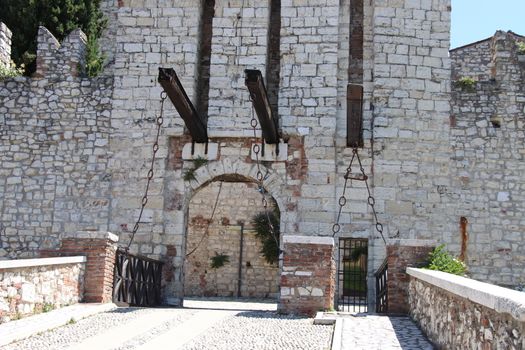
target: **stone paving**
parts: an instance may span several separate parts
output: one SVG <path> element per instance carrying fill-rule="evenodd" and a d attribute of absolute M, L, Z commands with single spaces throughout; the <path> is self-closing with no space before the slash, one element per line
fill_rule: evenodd
<path fill-rule="evenodd" d="M 339 350 L 379 350 L 390 349 L 417 350 L 432 350 L 433 346 L 409 317 L 392 317 L 366 314 L 364 315 L 348 316 L 340 318 L 342 326 Z M 332 349 L 336 349 L 335 345 Z"/>
<path fill-rule="evenodd" d="M 415 349 L 432 350 L 432 346 L 413 322 L 407 317 L 391 317 L 361 314 L 353 315 L 339 314 L 335 334 L 333 325 L 314 325 L 311 318 L 276 314 L 276 302 L 256 300 L 230 300 L 222 298 L 210 300 L 186 299 L 183 308 L 119 308 L 71 322 L 58 328 L 39 333 L 26 339 L 1 347 L 0 350 L 34 350 L 60 349 L 79 350 L 89 349 L 106 350 L 116 350 L 133 349 L 144 350 L 165 348 L 187 350 L 225 349 L 231 350 L 260 349 L 350 350 L 399 349 L 410 350 Z M 56 310 L 46 314 L 38 315 L 52 319 Z M 0 338 L 4 335 L 7 325 L 1 325 L 0 330 Z M 28 323 L 32 318 L 21 320 Z"/>

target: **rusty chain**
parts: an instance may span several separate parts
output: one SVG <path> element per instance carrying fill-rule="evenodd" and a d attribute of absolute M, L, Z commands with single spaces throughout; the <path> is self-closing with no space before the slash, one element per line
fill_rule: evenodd
<path fill-rule="evenodd" d="M 357 148 L 353 148 L 352 153 L 352 157 L 348 166 L 344 177 L 345 179 L 342 195 L 339 198 L 338 202 L 339 208 L 336 221 L 332 228 L 334 238 L 341 228 L 339 222 L 343 207 L 347 204 L 346 192 L 348 185 L 348 181 L 354 179 L 364 181 L 368 194 L 367 200 L 368 204 L 372 209 L 375 222 L 375 228 L 380 235 L 384 243 L 386 244 L 386 240 L 383 233 L 383 226 L 378 220 L 377 213 L 375 207 L 375 199 L 372 195 L 368 182 L 368 177 L 362 164 Z M 352 165 L 357 158 L 360 174 L 352 174 Z"/>
<path fill-rule="evenodd" d="M 150 185 L 154 175 L 154 165 L 156 158 L 156 154 L 159 149 L 159 140 L 161 128 L 163 121 L 164 107 L 164 103 L 167 97 L 167 93 L 163 91 L 160 95 L 161 105 L 160 113 L 156 119 L 157 131 L 155 141 L 152 147 L 152 157 L 151 164 L 149 170 L 147 174 L 147 182 L 144 194 L 141 201 L 141 207 L 139 215 L 136 221 L 132 231 L 132 235 L 126 249 L 128 251 L 139 228 L 139 224 L 143 214 L 146 205 L 148 201 L 148 193 Z"/>
<path fill-rule="evenodd" d="M 261 151 L 261 146 L 257 142 L 257 130 L 258 122 L 255 116 L 254 111 L 252 106 L 252 115 L 251 119 L 250 124 L 253 130 L 253 136 L 254 140 L 252 150 L 255 156 L 257 169 L 256 178 L 258 189 L 262 196 L 262 202 L 270 230 L 270 232 L 278 248 L 279 246 L 279 240 L 275 233 L 275 229 L 271 221 L 270 216 L 268 209 L 268 201 L 266 197 L 266 191 L 264 187 L 264 180 L 266 180 L 268 176 L 268 171 L 264 176 L 262 172 L 259 155 Z M 261 137 L 261 144 L 265 141 Z M 252 96 L 250 96 L 250 102 L 252 102 Z M 279 248 L 279 254 L 281 252 Z"/>

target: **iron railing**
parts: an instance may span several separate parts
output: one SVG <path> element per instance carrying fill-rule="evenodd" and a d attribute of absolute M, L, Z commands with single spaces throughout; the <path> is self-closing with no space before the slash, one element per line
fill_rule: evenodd
<path fill-rule="evenodd" d="M 116 255 L 116 259 L 114 275 L 113 301 L 117 303 L 125 303 L 134 306 L 148 306 L 148 307 L 160 305 L 161 301 L 161 279 L 163 262 L 152 259 L 142 256 L 131 254 L 123 249 L 118 249 Z"/>
<path fill-rule="evenodd" d="M 388 288 L 387 284 L 388 280 L 388 263 L 386 257 L 382 264 L 374 274 L 376 279 L 376 313 L 388 313 Z"/>

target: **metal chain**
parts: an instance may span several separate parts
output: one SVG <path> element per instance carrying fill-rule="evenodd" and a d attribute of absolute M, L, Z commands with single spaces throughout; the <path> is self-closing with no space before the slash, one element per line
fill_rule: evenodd
<path fill-rule="evenodd" d="M 252 150 L 255 155 L 257 168 L 256 178 L 258 189 L 262 196 L 262 202 L 270 230 L 270 232 L 278 248 L 279 246 L 279 240 L 275 233 L 275 229 L 271 221 L 268 209 L 268 201 L 266 197 L 266 191 L 264 188 L 264 180 L 266 180 L 268 176 L 268 172 L 265 176 L 262 172 L 259 155 L 261 151 L 261 146 L 257 142 L 257 130 L 258 122 L 255 116 L 253 108 L 252 109 L 252 116 L 250 124 L 251 124 L 253 131 L 253 135 L 254 141 L 253 145 Z M 250 96 L 250 102 L 252 102 L 252 96 Z M 262 138 L 260 142 L 265 142 Z"/>
<path fill-rule="evenodd" d="M 368 177 L 362 164 L 357 148 L 353 148 L 352 153 L 352 157 L 349 165 L 346 170 L 344 183 L 343 192 L 338 201 L 339 207 L 336 223 L 332 226 L 333 236 L 334 236 L 339 232 L 341 227 L 339 223 L 341 214 L 343 207 L 347 204 L 347 199 L 345 195 L 348 185 L 348 181 L 353 179 L 358 179 L 365 182 L 365 184 L 368 194 L 367 200 L 368 204 L 372 209 L 375 222 L 375 228 L 380 235 L 384 243 L 386 244 L 386 240 L 383 233 L 383 226 L 378 220 L 377 213 L 375 207 L 375 199 L 372 195 L 368 182 Z M 352 175 L 352 166 L 355 159 L 357 159 L 359 167 L 361 174 L 357 175 Z"/>
<path fill-rule="evenodd" d="M 143 214 L 146 205 L 148 201 L 148 193 L 151 181 L 154 175 L 154 165 L 156 158 L 156 154 L 159 148 L 159 140 L 161 128 L 163 121 L 164 107 L 164 103 L 167 97 L 166 91 L 165 93 L 164 91 L 160 93 L 161 105 L 160 113 L 156 119 L 157 131 L 155 141 L 152 148 L 152 159 L 150 167 L 147 176 L 147 182 L 144 194 L 142 198 L 141 205 L 141 209 L 132 231 L 132 235 L 127 247 L 126 250 L 130 250 L 129 249 L 139 228 L 139 224 Z"/>

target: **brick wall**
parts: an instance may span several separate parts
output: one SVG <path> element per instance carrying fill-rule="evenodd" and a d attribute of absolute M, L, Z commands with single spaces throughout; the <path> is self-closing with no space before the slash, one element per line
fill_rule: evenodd
<path fill-rule="evenodd" d="M 409 310 L 408 296 L 409 282 L 410 278 L 406 271 L 406 267 L 420 267 L 427 262 L 428 255 L 433 248 L 434 242 L 430 241 L 404 240 L 399 240 L 396 242 L 390 241 L 387 247 L 388 267 L 388 278 L 387 282 L 388 294 L 388 313 L 395 314 L 408 314 Z"/>
<path fill-rule="evenodd" d="M 84 231 L 68 234 L 64 234 L 61 243 L 60 249 L 56 250 L 49 250 L 41 251 L 40 255 L 44 257 L 55 256 L 65 256 L 82 255 L 87 257 L 86 265 L 83 302 L 92 302 L 103 303 L 112 301 L 113 291 L 113 282 L 115 262 L 118 237 L 110 232 Z"/>
<path fill-rule="evenodd" d="M 331 309 L 334 305 L 335 287 L 335 263 L 333 258 L 334 240 L 330 237 L 318 237 L 284 236 L 283 241 L 283 258 L 280 288 L 280 295 L 279 311 L 286 313 L 293 313 L 313 315 L 318 311 Z"/>

